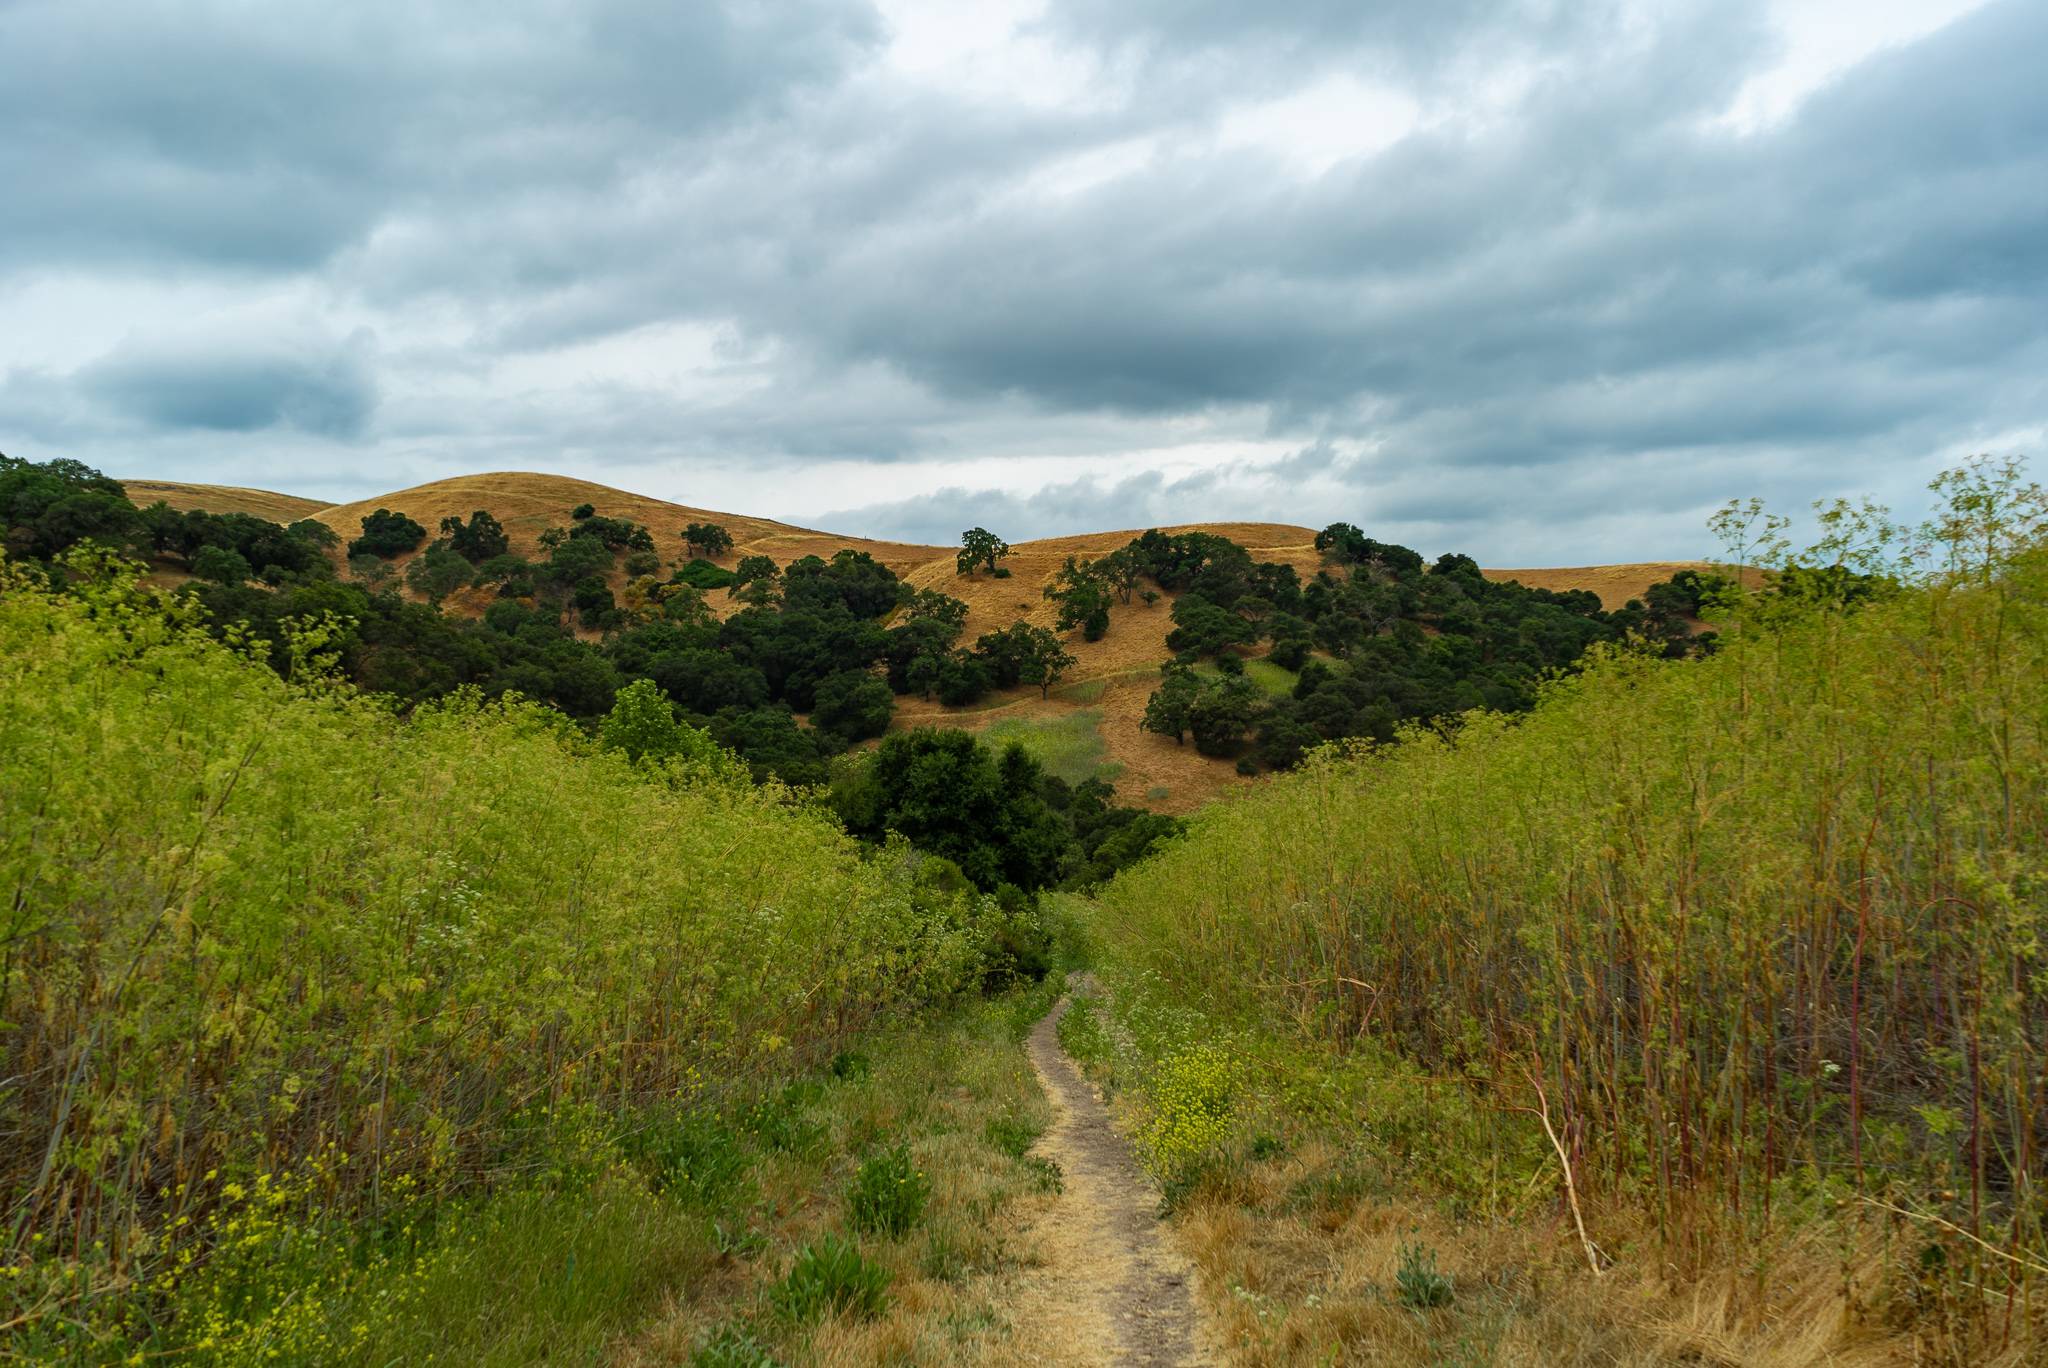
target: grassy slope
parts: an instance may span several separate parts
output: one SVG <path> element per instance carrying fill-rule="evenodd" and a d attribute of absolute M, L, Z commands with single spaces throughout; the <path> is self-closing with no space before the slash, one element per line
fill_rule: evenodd
<path fill-rule="evenodd" d="M 1587 672 L 1512 725 L 1481 718 L 1452 746 L 1428 740 L 1309 769 L 1198 816 L 1188 837 L 1107 887 L 1095 917 L 1118 1010 L 1083 1048 L 1128 1096 L 1161 1170 L 1183 1182 L 1185 1228 L 1214 1300 L 1252 1363 L 1317 1363 L 1333 1339 L 1380 1344 L 1390 1362 L 2041 1363 L 2048 1338 L 2039 1132 L 2041 853 L 2048 836 L 2048 561 L 2038 549 L 1995 590 L 1935 588 L 1743 640 L 1704 663 L 1614 662 Z M 1403 1245 L 1431 1245 L 1457 1287 L 1449 1307 L 1418 1314 L 1400 1305 Z M 1546 1107 L 1570 1145 L 1590 1236 L 1616 1265 L 1591 1279 L 1538 1112 Z"/>
<path fill-rule="evenodd" d="M 128 497 L 140 507 L 161 501 L 180 511 L 200 510 L 220 514 L 240 512 L 285 524 L 316 516 L 331 506 L 321 501 L 265 490 L 227 486 L 146 480 L 123 481 Z"/>
<path fill-rule="evenodd" d="M 602 514 L 648 525 L 663 556 L 681 558 L 680 530 L 691 521 L 714 521 L 728 528 L 737 543 L 727 565 L 746 555 L 766 554 L 783 563 L 807 554 L 829 555 L 844 546 L 867 551 L 915 585 L 950 593 L 970 606 L 965 642 L 1023 619 L 1051 628 L 1056 611 L 1041 590 L 1067 556 L 1099 556 L 1124 545 L 1140 528 L 1019 542 L 1006 562 L 1009 579 L 957 575 L 953 548 L 876 540 L 808 529 L 781 522 L 675 504 L 564 476 L 510 472 L 449 478 L 352 504 L 324 507 L 302 500 L 293 516 L 316 516 L 346 539 L 359 534 L 362 517 L 380 506 L 406 513 L 432 531 L 443 517 L 487 509 L 505 525 L 515 552 L 535 556 L 541 531 L 567 522 L 569 509 L 588 501 Z M 1065 686 L 1043 701 L 1034 688 L 1017 689 L 976 710 L 952 711 L 911 698 L 899 702 L 897 728 L 941 723 L 976 730 L 993 724 L 1064 725 L 1077 708 L 1099 709 L 1105 762 L 1119 767 L 1119 789 L 1126 799 L 1171 812 L 1188 812 L 1223 792 L 1252 783 L 1236 775 L 1229 762 L 1203 759 L 1190 747 L 1141 731 L 1138 725 L 1172 626 L 1168 599 L 1151 606 L 1117 606 L 1108 635 L 1091 644 L 1070 633 L 1069 647 L 1079 660 Z M 1540 570 L 1486 571 L 1491 578 L 1515 578 L 1544 588 L 1592 588 L 1612 608 L 1690 561 Z M 1319 565 L 1311 529 L 1272 522 L 1209 522 L 1164 530 L 1201 530 L 1226 536 L 1250 548 L 1258 558 L 1292 564 L 1306 576 Z M 136 481 L 130 487 L 184 506 L 263 511 L 255 499 L 288 500 L 290 496 Z M 490 601 L 490 590 L 458 592 L 447 604 L 448 611 L 478 615 Z M 734 602 L 718 592 L 709 596 L 714 610 L 730 612 Z"/>

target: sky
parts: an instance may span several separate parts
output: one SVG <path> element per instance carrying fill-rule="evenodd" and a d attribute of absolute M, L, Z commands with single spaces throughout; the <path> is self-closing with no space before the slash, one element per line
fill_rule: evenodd
<path fill-rule="evenodd" d="M 1513 566 L 1691 557 L 1712 551 L 1704 522 L 1729 497 L 1760 495 L 1789 512 L 1826 497 L 1872 495 L 1911 515 L 1931 474 L 1976 451 L 2042 457 L 2048 441 L 2048 2 L 2017 0 L 701 0 L 498 0 L 490 6 L 221 0 L 0 0 L 0 452 L 79 459 L 117 475 L 250 485 L 347 502 L 453 474 L 525 468 L 575 475 L 679 502 L 870 535 L 947 542 L 977 523 L 1010 538 L 1221 519 L 1356 523 L 1378 538 Z"/>

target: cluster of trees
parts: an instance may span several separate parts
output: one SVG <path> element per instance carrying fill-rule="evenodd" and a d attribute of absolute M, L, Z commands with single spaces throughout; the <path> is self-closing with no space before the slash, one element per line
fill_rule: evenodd
<path fill-rule="evenodd" d="M 148 560 L 171 562 L 204 579 L 231 585 L 255 578 L 277 585 L 295 577 L 331 575 L 328 552 L 339 540 L 324 524 L 308 520 L 284 526 L 245 514 L 174 510 L 162 501 L 142 508 L 130 501 L 122 484 L 79 462 L 61 459 L 39 464 L 0 455 L 0 545 L 11 558 L 44 562 L 87 540 Z"/>
<path fill-rule="evenodd" d="M 876 842 L 900 833 L 921 850 L 950 860 L 974 886 L 1011 902 L 1050 887 L 1087 887 L 1140 859 L 1183 826 L 1176 818 L 1114 804 L 1114 787 L 1098 778 L 1070 786 L 1014 743 L 998 753 L 964 730 L 922 728 L 888 737 L 875 751 L 847 757 L 836 767 L 831 791 L 834 807 L 850 833 Z"/>
<path fill-rule="evenodd" d="M 433 541 L 417 520 L 385 508 L 370 513 L 350 547 L 355 578 L 337 578 L 328 553 L 340 540 L 319 522 L 282 527 L 254 517 L 135 507 L 119 484 L 75 462 L 0 461 L 0 514 L 10 555 L 44 562 L 86 539 L 135 555 L 206 565 L 215 550 L 237 558 L 235 572 L 205 575 L 181 591 L 199 601 L 216 631 L 253 641 L 282 675 L 301 667 L 294 624 L 322 621 L 321 664 L 410 710 L 471 688 L 487 698 L 515 693 L 555 707 L 629 753 L 661 753 L 704 736 L 738 755 L 756 778 L 832 787 L 834 803 L 854 833 L 878 841 L 895 831 L 957 866 L 976 889 L 1017 899 L 1051 886 L 1091 883 L 1141 856 L 1179 823 L 1114 803 L 1112 787 L 1097 780 L 1072 788 L 1017 749 L 998 757 L 962 731 L 921 732 L 888 740 L 872 760 L 847 756 L 835 780 L 833 758 L 888 729 L 897 693 L 921 692 L 960 702 L 1022 683 L 1048 690 L 1074 662 L 1056 633 L 1021 622 L 960 647 L 968 606 L 941 592 L 913 589 L 864 551 L 804 557 L 784 565 L 753 555 L 728 572 L 699 556 L 662 581 L 649 530 L 584 505 L 539 538 L 544 559 L 513 555 L 503 524 L 486 510 L 444 518 Z M 478 621 L 442 613 L 439 600 L 463 587 L 493 587 L 497 594 Z M 685 549 L 730 554 L 725 529 L 698 524 L 684 533 Z M 703 593 L 721 586 L 743 606 L 721 623 Z M 391 559 L 414 551 L 402 577 L 426 602 L 399 595 Z M 616 599 L 608 577 L 622 565 L 631 579 Z M 575 623 L 605 630 L 597 641 L 577 635 Z M 700 585 L 706 567 L 724 580 Z"/>
<path fill-rule="evenodd" d="M 1095 641 L 1109 630 L 1113 606 L 1175 593 L 1168 646 L 1176 653 L 1149 703 L 1142 725 L 1215 756 L 1241 755 L 1240 768 L 1289 767 L 1322 741 L 1361 736 L 1390 739 L 1401 722 L 1447 716 L 1478 707 L 1517 712 L 1532 705 L 1541 679 L 1576 662 L 1593 644 L 1641 636 L 1673 657 L 1709 648 L 1711 635 L 1693 635 L 1693 622 L 1719 589 L 1716 577 L 1685 571 L 1612 614 L 1591 591 L 1553 591 L 1487 580 L 1470 557 L 1449 553 L 1430 563 L 1413 549 L 1372 539 L 1350 524 L 1336 523 L 1315 536 L 1325 562 L 1306 583 L 1291 565 L 1257 561 L 1247 549 L 1215 533 L 1149 531 L 1111 554 L 1092 560 L 1070 557 L 1044 590 L 1059 606 L 1059 625 Z M 1269 700 L 1243 673 L 1244 660 L 1255 653 L 1297 676 L 1290 696 Z"/>

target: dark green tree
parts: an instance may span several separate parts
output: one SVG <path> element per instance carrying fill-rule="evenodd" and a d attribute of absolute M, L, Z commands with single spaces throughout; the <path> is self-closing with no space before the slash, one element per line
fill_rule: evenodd
<path fill-rule="evenodd" d="M 200 578 L 225 585 L 236 585 L 244 583 L 253 576 L 254 572 L 249 562 L 240 552 L 226 546 L 206 545 L 197 549 L 191 560 L 192 572 Z"/>
<path fill-rule="evenodd" d="M 1227 676 L 1203 686 L 1193 697 L 1188 716 L 1188 728 L 1200 753 L 1211 756 L 1225 755 L 1232 751 L 1255 723 L 1260 707 L 1260 694 L 1248 678 Z"/>
<path fill-rule="evenodd" d="M 447 536 L 449 545 L 455 553 L 474 565 L 509 553 L 509 540 L 500 522 L 488 511 L 479 509 L 472 512 L 467 524 L 460 516 L 450 515 L 441 520 L 440 531 Z"/>
<path fill-rule="evenodd" d="M 371 554 L 387 560 L 416 549 L 427 537 L 426 528 L 407 515 L 384 508 L 379 508 L 361 520 L 362 535 L 349 543 L 347 553 L 351 557 L 361 554 Z"/>
<path fill-rule="evenodd" d="M 1172 614 L 1176 627 L 1167 637 L 1167 647 L 1175 652 L 1197 655 L 1216 655 L 1234 646 L 1251 643 L 1258 636 L 1252 624 L 1232 611 L 1191 590 L 1174 603 Z"/>
<path fill-rule="evenodd" d="M 1042 698 L 1049 697 L 1049 691 L 1077 661 L 1065 648 L 1056 633 L 1034 626 L 1027 626 L 1029 644 L 1020 675 L 1021 682 L 1040 686 Z"/>
<path fill-rule="evenodd" d="M 1010 546 L 995 534 L 977 526 L 962 534 L 962 546 L 956 558 L 957 574 L 969 576 L 978 565 L 992 572 L 996 571 L 998 561 L 1010 554 Z"/>
<path fill-rule="evenodd" d="M 780 570 L 772 558 L 764 555 L 750 555 L 740 560 L 728 590 L 730 595 L 756 607 L 761 607 L 774 601 L 780 591 L 781 583 Z"/>
<path fill-rule="evenodd" d="M 693 522 L 686 525 L 681 535 L 687 547 L 692 553 L 715 561 L 729 554 L 734 549 L 734 540 L 726 528 L 719 524 Z"/>
<path fill-rule="evenodd" d="M 471 583 L 475 572 L 469 561 L 456 552 L 449 540 L 437 540 L 407 565 L 406 582 L 409 587 L 438 606 L 447 595 Z"/>
<path fill-rule="evenodd" d="M 881 735 L 887 730 L 894 708 L 894 695 L 885 681 L 864 671 L 848 670 L 829 675 L 816 686 L 812 725 L 850 743 Z"/>
<path fill-rule="evenodd" d="M 1094 568 L 1095 563 L 1069 556 L 1044 588 L 1044 596 L 1058 604 L 1057 626 L 1062 632 L 1081 626 L 1085 640 L 1093 642 L 1103 637 L 1109 623 L 1111 590 L 1107 582 Z"/>
<path fill-rule="evenodd" d="M 1190 724 L 1195 701 L 1201 690 L 1200 679 L 1187 667 L 1171 662 L 1162 669 L 1162 684 L 1150 695 L 1141 723 L 1142 729 L 1156 734 L 1173 736 L 1177 744 L 1183 744 Z"/>

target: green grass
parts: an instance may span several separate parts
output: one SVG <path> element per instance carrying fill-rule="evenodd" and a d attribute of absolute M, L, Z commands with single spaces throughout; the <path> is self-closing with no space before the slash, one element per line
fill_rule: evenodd
<path fill-rule="evenodd" d="M 1299 677 L 1297 672 L 1289 670 L 1269 660 L 1261 658 L 1246 661 L 1244 674 L 1268 697 L 1281 698 L 1290 697 Z"/>
<path fill-rule="evenodd" d="M 1243 673 L 1266 697 L 1275 699 L 1290 698 L 1298 678 L 1298 674 L 1264 658 L 1245 659 Z M 1213 661 L 1203 661 L 1195 667 L 1196 674 L 1207 679 L 1221 678 L 1222 672 Z"/>
<path fill-rule="evenodd" d="M 1097 678 L 1072 684 L 1054 691 L 1065 701 L 1080 704 L 1092 704 L 1098 702 L 1106 691 L 1107 679 Z"/>
<path fill-rule="evenodd" d="M 1121 765 L 1104 760 L 1105 744 L 1100 731 L 1101 712 L 1090 707 L 1061 717 L 1045 719 L 1005 719 L 989 726 L 981 734 L 983 742 L 999 750 L 1014 742 L 1021 745 L 1051 773 L 1073 785 L 1093 777 L 1112 781 L 1122 770 Z"/>

